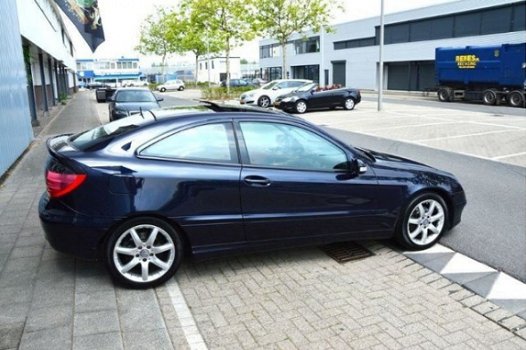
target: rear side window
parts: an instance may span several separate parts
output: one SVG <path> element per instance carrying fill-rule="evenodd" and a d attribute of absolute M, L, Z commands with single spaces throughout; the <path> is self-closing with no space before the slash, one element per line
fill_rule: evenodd
<path fill-rule="evenodd" d="M 238 163 L 237 151 L 230 124 L 224 123 L 217 123 L 198 126 L 175 133 L 147 147 L 140 152 L 141 156 L 197 161 L 227 163 Z"/>

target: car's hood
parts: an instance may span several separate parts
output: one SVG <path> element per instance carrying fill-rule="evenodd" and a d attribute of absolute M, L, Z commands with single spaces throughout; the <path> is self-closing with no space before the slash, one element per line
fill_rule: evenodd
<path fill-rule="evenodd" d="M 152 110 L 150 109 L 159 108 L 159 104 L 156 102 L 116 102 L 115 105 L 115 109 L 127 111 Z"/>
<path fill-rule="evenodd" d="M 396 169 L 403 169 L 423 171 L 431 171 L 435 173 L 441 173 L 442 175 L 453 176 L 452 174 L 440 170 L 432 167 L 428 165 L 395 155 L 379 152 L 363 148 L 356 147 L 357 149 L 362 151 L 371 155 L 375 158 L 375 163 L 379 166 L 391 168 Z"/>

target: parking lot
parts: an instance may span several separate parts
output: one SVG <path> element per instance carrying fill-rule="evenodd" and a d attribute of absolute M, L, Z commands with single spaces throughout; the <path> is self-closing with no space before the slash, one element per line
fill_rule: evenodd
<path fill-rule="evenodd" d="M 425 146 L 521 166 L 526 166 L 526 111 L 522 109 L 517 109 L 506 107 L 499 109 L 505 111 L 514 112 L 509 114 L 493 113 L 494 107 L 480 105 L 473 108 L 479 111 L 438 108 L 434 106 L 409 106 L 402 104 L 388 103 L 382 112 L 377 112 L 377 105 L 375 101 L 365 100 L 358 105 L 354 111 L 340 111 L 335 113 L 331 111 L 323 111 L 304 114 L 302 117 L 316 124 L 383 138 L 413 143 Z M 454 107 L 454 104 L 447 104 L 446 107 Z"/>
<path fill-rule="evenodd" d="M 54 251 L 45 241 L 38 221 L 36 209 L 44 184 L 42 170 L 45 158 L 44 140 L 54 134 L 79 131 L 105 121 L 107 117 L 107 105 L 95 103 L 91 92 L 77 94 L 64 110 L 44 129 L 27 154 L 0 188 L 0 307 L 0 349 L 122 349 L 257 349 L 383 349 L 486 348 L 517 349 L 526 348 L 526 322 L 425 267 L 409 259 L 388 243 L 367 241 L 361 243 L 375 255 L 340 265 L 317 247 L 217 259 L 204 262 L 185 261 L 173 280 L 153 290 L 128 290 L 114 285 L 101 263 L 77 260 Z M 474 119 L 472 113 L 463 117 L 447 112 L 437 116 L 424 108 L 413 108 L 409 111 L 390 105 L 389 112 L 376 113 L 372 102 L 363 102 L 355 111 L 318 112 L 306 114 L 305 118 L 320 124 L 367 133 L 410 138 L 412 134 L 395 123 L 397 119 L 421 125 L 421 136 L 407 141 L 425 144 L 430 139 L 456 140 L 452 136 L 466 137 L 465 143 L 470 145 L 469 134 L 501 130 L 493 135 L 505 134 L 515 121 L 512 117 L 502 117 L 495 126 L 487 125 L 486 114 Z M 447 126 L 462 119 L 470 132 L 449 134 Z M 524 134 L 524 119 L 517 118 L 517 123 Z M 422 124 L 434 124 L 438 127 L 427 130 Z"/>

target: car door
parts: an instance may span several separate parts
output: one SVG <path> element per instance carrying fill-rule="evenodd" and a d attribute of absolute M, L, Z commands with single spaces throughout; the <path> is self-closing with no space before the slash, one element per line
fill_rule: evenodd
<path fill-rule="evenodd" d="M 377 193 L 379 189 L 372 169 L 358 176 L 351 176 L 347 171 L 342 171 L 348 163 L 349 153 L 339 144 L 305 126 L 278 121 L 251 120 L 235 122 L 243 165 L 241 172 L 241 203 L 247 241 L 290 240 L 298 240 L 323 241 L 335 236 L 355 237 L 364 232 L 376 232 L 382 230 L 383 224 L 377 217 L 378 213 Z"/>
<path fill-rule="evenodd" d="M 308 102 L 309 102 L 309 107 L 314 108 L 319 108 L 330 107 L 331 105 L 331 99 L 333 96 L 331 92 L 332 91 L 319 91 L 311 90 Z"/>
<path fill-rule="evenodd" d="M 143 178 L 140 199 L 136 204 L 138 212 L 155 209 L 157 213 L 174 221 L 183 228 L 194 249 L 206 249 L 202 247 L 231 243 L 237 243 L 245 240 L 243 228 L 239 196 L 240 165 L 231 122 L 218 122 L 193 125 L 151 142 L 138 151 L 138 156 L 141 160 L 137 175 Z"/>

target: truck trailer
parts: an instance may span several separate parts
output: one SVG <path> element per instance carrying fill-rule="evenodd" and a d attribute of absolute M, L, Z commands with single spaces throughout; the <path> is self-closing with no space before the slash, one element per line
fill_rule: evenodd
<path fill-rule="evenodd" d="M 435 70 L 438 88 L 437 93 L 438 99 L 443 102 L 450 102 L 455 100 L 476 101 L 481 101 L 485 104 L 491 105 L 500 104 L 508 104 L 514 107 L 525 107 L 526 99 L 525 91 L 526 77 L 526 43 L 519 44 L 508 44 L 489 46 L 468 46 L 460 48 L 436 48 L 435 55 Z"/>

